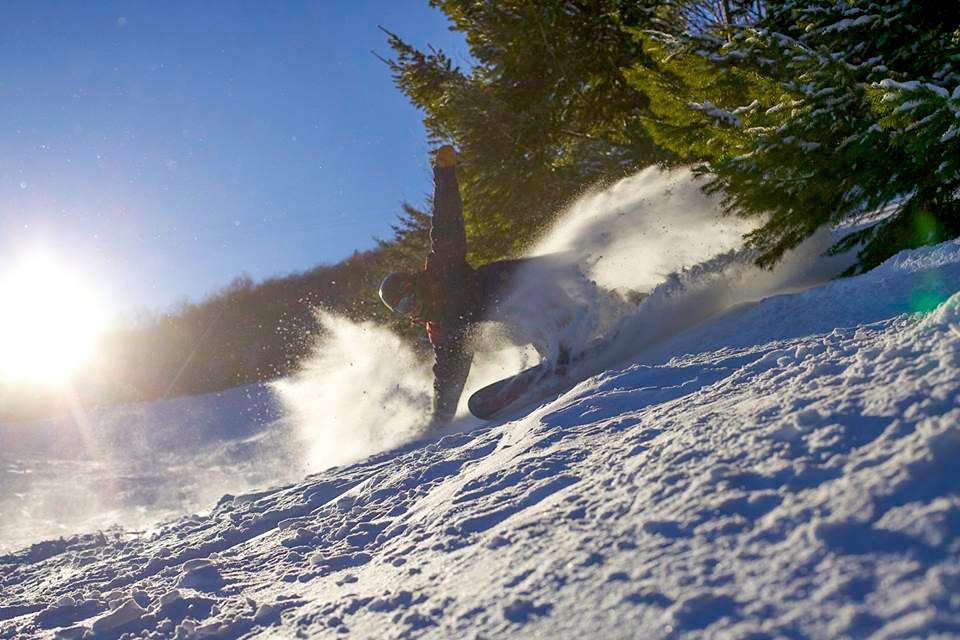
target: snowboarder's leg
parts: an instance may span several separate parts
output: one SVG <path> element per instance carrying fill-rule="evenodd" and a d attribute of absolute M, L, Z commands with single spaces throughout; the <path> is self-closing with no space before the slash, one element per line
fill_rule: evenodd
<path fill-rule="evenodd" d="M 571 355 L 569 347 L 565 344 L 561 342 L 556 364 L 554 368 L 555 373 L 562 376 L 567 374 L 566 373 L 567 368 L 571 361 Z"/>

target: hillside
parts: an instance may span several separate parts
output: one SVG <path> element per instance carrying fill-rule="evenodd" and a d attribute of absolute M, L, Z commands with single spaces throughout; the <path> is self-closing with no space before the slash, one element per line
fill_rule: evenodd
<path fill-rule="evenodd" d="M 899 254 L 865 275 L 736 307 L 578 385 L 559 398 L 511 420 L 404 446 L 346 466 L 332 468 L 290 485 L 245 495 L 225 495 L 209 513 L 175 519 L 141 535 L 88 535 L 40 544 L 0 559 L 0 638 L 151 636 L 185 638 L 288 637 L 648 637 L 952 637 L 960 633 L 960 499 L 956 494 L 960 442 L 960 241 Z"/>

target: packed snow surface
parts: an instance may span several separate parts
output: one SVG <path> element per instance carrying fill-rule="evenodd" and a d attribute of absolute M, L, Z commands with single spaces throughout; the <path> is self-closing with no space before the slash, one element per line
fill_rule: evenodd
<path fill-rule="evenodd" d="M 960 628 L 960 241 L 903 253 L 863 276 L 746 303 L 632 354 L 627 361 L 584 381 L 561 396 L 508 420 L 407 445 L 258 494 L 225 495 L 208 514 L 174 519 L 146 534 L 85 535 L 46 542 L 0 558 L 0 638 L 151 636 L 183 638 L 299 637 L 430 638 L 552 637 L 559 638 L 856 638 L 958 637 Z"/>

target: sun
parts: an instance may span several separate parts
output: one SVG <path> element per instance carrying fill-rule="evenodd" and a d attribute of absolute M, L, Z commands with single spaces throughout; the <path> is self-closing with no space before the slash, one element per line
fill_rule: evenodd
<path fill-rule="evenodd" d="M 17 384 L 54 385 L 66 382 L 73 373 L 93 356 L 98 340 L 107 327 L 109 314 L 104 302 L 76 271 L 63 266 L 50 253 L 37 253 L 23 260 L 6 273 L 0 273 L 0 381 Z"/>

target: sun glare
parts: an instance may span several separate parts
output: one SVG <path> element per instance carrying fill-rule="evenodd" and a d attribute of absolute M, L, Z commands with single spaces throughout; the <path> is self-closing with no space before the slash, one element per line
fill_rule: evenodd
<path fill-rule="evenodd" d="M 99 337 L 107 327 L 108 313 L 103 302 L 82 278 L 47 254 L 37 254 L 21 262 L 11 270 L 0 275 L 0 380 L 12 383 L 52 385 L 64 382 L 75 371 L 92 357 Z"/>

